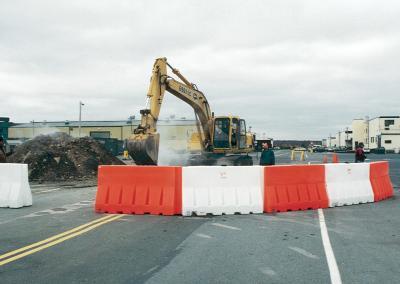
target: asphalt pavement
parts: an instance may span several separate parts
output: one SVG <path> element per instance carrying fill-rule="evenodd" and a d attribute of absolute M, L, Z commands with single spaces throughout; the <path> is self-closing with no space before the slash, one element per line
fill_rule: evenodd
<path fill-rule="evenodd" d="M 325 209 L 271 214 L 237 215 L 200 218 L 200 217 L 120 215 L 116 218 L 103 214 L 96 214 L 93 209 L 96 187 L 85 187 L 81 188 L 55 185 L 33 185 L 34 206 L 17 209 L 0 209 L 0 283 L 289 283 L 330 283 L 332 277 L 327 259 L 328 248 L 321 236 L 321 213 L 324 217 L 330 243 L 342 283 L 397 283 L 400 278 L 400 227 L 399 184 L 400 156 L 379 155 L 380 160 L 388 159 L 391 166 L 392 181 L 396 185 L 395 197 L 381 202 Z M 283 151 L 277 151 L 277 160 L 289 157 Z M 322 159 L 323 155 L 318 153 L 307 159 Z M 340 154 L 339 159 L 353 158 L 348 154 Z M 14 251 L 32 244 L 36 244 L 20 251 Z M 14 255 L 3 257 L 8 252 L 15 252 Z M 72 229 L 73 233 L 61 234 Z M 46 241 L 53 236 L 57 236 L 52 240 Z"/>

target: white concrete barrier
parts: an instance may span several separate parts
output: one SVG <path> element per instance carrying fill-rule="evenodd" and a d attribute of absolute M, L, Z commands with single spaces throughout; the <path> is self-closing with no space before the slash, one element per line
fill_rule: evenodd
<path fill-rule="evenodd" d="M 369 163 L 352 163 L 348 164 L 342 163 L 336 164 L 325 164 L 325 173 L 328 197 L 329 199 L 329 207 L 348 205 L 370 202 L 374 202 L 374 195 L 370 180 L 370 167 Z"/>
<path fill-rule="evenodd" d="M 200 215 L 212 214 L 215 215 L 240 213 L 241 214 L 258 213 L 263 213 L 263 167 L 259 166 L 214 166 L 212 167 L 202 166 L 196 167 L 184 167 L 182 174 L 182 215 L 189 216 L 193 214 Z"/>
<path fill-rule="evenodd" d="M 28 180 L 28 165 L 23 164 L 0 163 L 0 207 L 19 208 L 25 206 L 32 206 L 32 196 L 31 191 Z"/>

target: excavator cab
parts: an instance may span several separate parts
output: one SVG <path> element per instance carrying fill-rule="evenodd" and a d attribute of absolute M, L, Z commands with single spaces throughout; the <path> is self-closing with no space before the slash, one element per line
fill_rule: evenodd
<path fill-rule="evenodd" d="M 246 125 L 245 120 L 237 117 L 232 117 L 228 116 L 226 117 L 218 117 L 214 118 L 213 144 L 214 151 L 218 152 L 222 152 L 239 151 L 248 148 L 247 142 L 247 138 Z"/>
<path fill-rule="evenodd" d="M 214 149 L 218 148 L 219 149 L 227 149 L 231 148 L 230 143 L 230 135 L 231 131 L 230 130 L 231 124 L 230 119 L 226 117 L 221 117 L 223 118 L 216 118 L 214 121 L 214 128 L 213 147 Z"/>

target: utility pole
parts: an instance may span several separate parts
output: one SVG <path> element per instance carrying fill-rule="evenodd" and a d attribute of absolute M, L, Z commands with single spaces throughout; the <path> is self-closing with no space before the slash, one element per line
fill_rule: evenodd
<path fill-rule="evenodd" d="M 84 106 L 84 102 L 83 104 L 82 101 L 79 101 L 79 139 L 81 136 L 81 124 L 82 110 L 82 106 Z"/>
<path fill-rule="evenodd" d="M 32 125 L 32 139 L 33 139 L 35 134 L 34 133 L 34 120 L 31 121 Z"/>
<path fill-rule="evenodd" d="M 369 116 L 366 116 L 365 118 L 366 128 L 366 132 L 367 140 L 366 138 L 367 149 L 371 148 L 368 146 L 370 146 L 369 143 L 370 145 L 369 129 Z"/>

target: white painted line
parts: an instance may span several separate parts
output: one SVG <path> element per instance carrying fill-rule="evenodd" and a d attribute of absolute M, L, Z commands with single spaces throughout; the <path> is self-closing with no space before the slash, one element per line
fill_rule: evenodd
<path fill-rule="evenodd" d="M 330 275 L 331 283 L 336 284 L 340 284 L 342 283 L 340 274 L 335 257 L 333 251 L 329 237 L 323 211 L 322 209 L 318 209 L 319 220 L 322 240 L 328 265 L 330 273 Z"/>
<path fill-rule="evenodd" d="M 45 193 L 57 191 L 61 190 L 61 188 L 56 188 L 52 189 L 39 191 L 32 191 L 33 194 Z"/>
<path fill-rule="evenodd" d="M 205 234 L 197 233 L 196 236 L 203 238 L 209 239 L 213 238 L 210 236 Z"/>
<path fill-rule="evenodd" d="M 276 274 L 277 273 L 270 268 L 268 267 L 265 268 L 260 268 L 259 270 L 264 274 L 270 276 L 275 276 Z"/>
<path fill-rule="evenodd" d="M 150 273 L 154 271 L 159 268 L 159 265 L 157 265 L 153 267 L 146 271 L 143 275 L 149 274 Z"/>
<path fill-rule="evenodd" d="M 281 156 L 289 156 L 289 153 L 278 153 L 280 154 L 276 154 L 274 155 L 278 157 Z"/>
<path fill-rule="evenodd" d="M 301 254 L 307 257 L 314 259 L 319 259 L 319 257 L 303 249 L 296 247 L 288 247 L 288 248 Z"/>
<path fill-rule="evenodd" d="M 227 225 L 226 225 L 219 223 L 212 223 L 212 225 L 228 229 L 235 230 L 241 230 L 240 228 Z"/>

